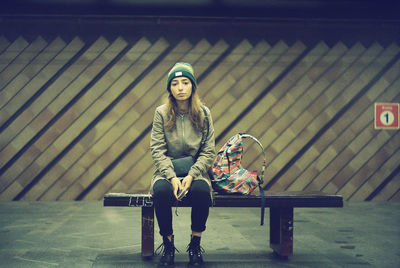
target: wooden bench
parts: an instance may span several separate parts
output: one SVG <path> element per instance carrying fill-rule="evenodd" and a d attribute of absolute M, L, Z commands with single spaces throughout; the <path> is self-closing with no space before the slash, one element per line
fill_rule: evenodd
<path fill-rule="evenodd" d="M 336 195 L 332 195 L 319 192 L 265 192 L 266 196 L 266 202 L 265 206 L 270 208 L 270 246 L 273 250 L 276 256 L 286 258 L 293 254 L 293 208 L 298 207 L 308 208 L 315 207 L 343 207 L 343 197 Z M 104 206 L 142 207 L 142 257 L 151 257 L 154 253 L 154 209 L 152 196 L 149 194 L 131 193 L 133 194 L 117 193 L 110 193 L 105 195 L 104 200 Z M 262 197 L 253 195 L 248 196 L 236 195 L 220 195 L 214 192 L 213 197 L 213 207 L 260 207 Z M 179 202 L 180 207 L 190 206 L 185 202 Z"/>

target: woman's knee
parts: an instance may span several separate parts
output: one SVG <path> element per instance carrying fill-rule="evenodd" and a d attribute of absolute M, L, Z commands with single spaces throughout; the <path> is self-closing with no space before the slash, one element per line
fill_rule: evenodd
<path fill-rule="evenodd" d="M 173 192 L 171 183 L 169 181 L 165 180 L 159 180 L 155 182 L 153 186 L 153 196 L 155 201 L 162 200 L 168 200 L 173 196 Z"/>
<path fill-rule="evenodd" d="M 197 181 L 193 181 L 192 184 L 191 189 L 190 189 L 192 197 L 196 199 L 209 200 L 211 199 L 210 194 L 210 187 L 207 182 L 206 182 L 202 180 L 195 180 Z"/>

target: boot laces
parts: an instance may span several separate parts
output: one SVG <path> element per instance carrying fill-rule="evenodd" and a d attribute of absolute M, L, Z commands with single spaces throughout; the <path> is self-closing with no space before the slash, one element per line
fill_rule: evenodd
<path fill-rule="evenodd" d="M 192 245 L 192 244 L 191 242 L 188 246 L 187 251 L 191 255 L 197 255 L 197 257 L 201 257 L 201 255 L 205 252 L 203 248 L 199 245 Z"/>
<path fill-rule="evenodd" d="M 173 245 L 169 246 L 170 245 L 165 245 L 165 243 L 163 243 L 155 250 L 155 254 L 158 255 L 162 254 L 162 256 L 165 256 L 169 254 L 172 255 L 176 250 L 179 254 L 179 250 Z"/>

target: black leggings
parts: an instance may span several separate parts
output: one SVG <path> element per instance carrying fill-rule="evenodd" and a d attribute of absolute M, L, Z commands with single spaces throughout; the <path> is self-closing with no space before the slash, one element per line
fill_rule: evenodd
<path fill-rule="evenodd" d="M 177 201 L 173 193 L 172 185 L 168 180 L 161 179 L 156 181 L 153 187 L 154 194 L 153 195 L 156 215 L 161 235 L 166 236 L 173 234 L 172 223 L 172 205 Z M 209 213 L 209 206 L 211 202 L 210 189 L 208 183 L 202 180 L 194 180 L 186 197 L 190 200 L 192 206 L 191 215 L 191 230 L 197 232 L 203 232 L 206 228 L 206 223 Z"/>

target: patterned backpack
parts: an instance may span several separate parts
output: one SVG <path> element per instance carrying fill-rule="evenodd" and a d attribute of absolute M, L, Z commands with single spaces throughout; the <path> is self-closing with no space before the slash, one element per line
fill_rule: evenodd
<path fill-rule="evenodd" d="M 249 195 L 258 187 L 262 198 L 261 225 L 263 225 L 265 201 L 264 192 L 262 188 L 264 173 L 266 166 L 266 156 L 262 144 L 257 139 L 252 136 L 247 134 L 239 133 L 230 138 L 222 147 L 219 151 L 213 164 L 212 170 L 213 176 L 212 181 L 214 190 L 220 193 L 240 194 Z M 250 138 L 257 142 L 257 144 L 261 147 L 264 159 L 260 178 L 256 172 L 251 172 L 243 168 L 241 163 L 243 152 L 243 138 Z"/>

